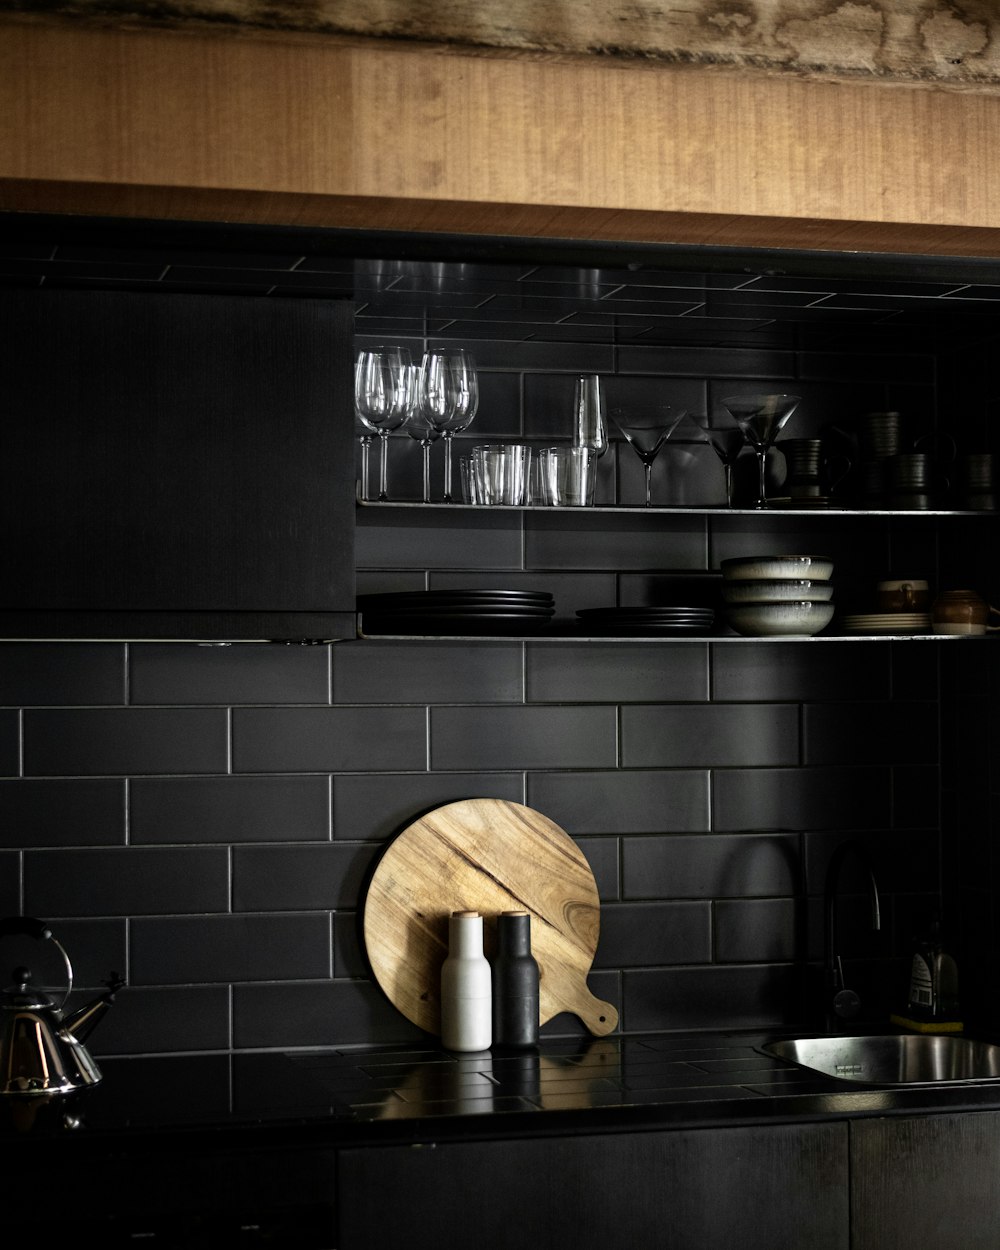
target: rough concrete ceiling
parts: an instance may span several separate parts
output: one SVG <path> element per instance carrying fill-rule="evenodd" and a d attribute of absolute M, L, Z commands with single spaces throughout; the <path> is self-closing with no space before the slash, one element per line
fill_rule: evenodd
<path fill-rule="evenodd" d="M 664 4 L 651 0 L 0 0 L 0 13 L 33 20 L 76 21 L 113 25 L 323 36 L 374 37 L 531 54 L 596 55 L 827 78 L 846 78 L 946 85 L 954 89 L 995 89 L 1000 82 L 1000 7 L 992 0 L 686 0 Z"/>

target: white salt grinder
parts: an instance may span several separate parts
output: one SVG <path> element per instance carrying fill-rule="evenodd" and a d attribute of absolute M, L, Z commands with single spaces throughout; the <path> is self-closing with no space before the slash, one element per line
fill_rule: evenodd
<path fill-rule="evenodd" d="M 441 968 L 441 1040 L 445 1049 L 462 1052 L 476 1052 L 488 1049 L 492 1041 L 492 981 L 490 965 L 484 955 L 482 915 L 473 911 L 455 911 L 449 919 L 449 952 Z"/>

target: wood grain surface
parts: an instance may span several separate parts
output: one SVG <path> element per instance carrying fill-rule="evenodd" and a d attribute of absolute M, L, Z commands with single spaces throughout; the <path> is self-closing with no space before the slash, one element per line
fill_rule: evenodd
<path fill-rule="evenodd" d="M 483 54 L 379 40 L 262 37 L 9 23 L 0 36 L 0 206 L 20 211 L 99 212 L 179 218 L 208 211 L 216 218 L 412 229 L 450 229 L 614 238 L 788 246 L 892 247 L 893 229 L 844 230 L 849 223 L 892 223 L 910 237 L 924 230 L 928 249 L 954 255 L 953 235 L 971 230 L 982 247 L 1000 227 L 1000 164 L 989 158 L 1000 126 L 1000 95 L 920 85 L 822 81 L 591 56 L 562 58 Z"/>
<path fill-rule="evenodd" d="M 504 910 L 525 909 L 531 914 L 532 949 L 540 970 L 540 1024 L 563 1011 L 578 1015 L 590 1032 L 598 1036 L 613 1032 L 619 1019 L 615 1007 L 592 996 L 586 981 L 599 938 L 599 898 L 591 869 L 578 846 L 559 826 L 537 811 L 517 803 L 489 798 L 464 800 L 432 810 L 404 829 L 389 845 L 373 874 L 364 906 L 364 941 L 374 977 L 390 1000 L 407 1019 L 433 1034 L 440 1031 L 439 981 L 441 965 L 447 953 L 448 918 L 454 910 L 475 910 L 483 913 L 486 953 L 491 955 L 496 916 Z"/>

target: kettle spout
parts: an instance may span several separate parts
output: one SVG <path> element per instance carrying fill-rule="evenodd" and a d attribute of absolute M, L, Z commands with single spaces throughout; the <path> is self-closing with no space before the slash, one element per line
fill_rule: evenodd
<path fill-rule="evenodd" d="M 78 1042 L 83 1042 L 90 1034 L 106 1013 L 117 993 L 126 983 L 117 972 L 111 972 L 105 983 L 107 989 L 105 993 L 79 1009 L 61 1022 L 61 1030 L 69 1034 Z"/>

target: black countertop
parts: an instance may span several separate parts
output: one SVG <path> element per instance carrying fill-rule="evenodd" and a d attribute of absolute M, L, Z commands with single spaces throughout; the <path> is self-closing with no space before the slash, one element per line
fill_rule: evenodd
<path fill-rule="evenodd" d="M 643 1034 L 596 1039 L 546 1040 L 532 1051 L 459 1055 L 443 1051 L 431 1039 L 424 1049 L 401 1047 L 103 1059 L 103 1084 L 72 1100 L 60 1099 L 41 1109 L 30 1131 L 14 1129 L 9 1099 L 0 1147 L 57 1152 L 105 1147 L 133 1151 L 191 1148 L 376 1145 L 411 1141 L 476 1139 L 572 1132 L 602 1132 L 1000 1109 L 1000 1081 L 957 1085 L 877 1087 L 828 1078 L 761 1053 L 761 1045 L 787 1033 L 724 1032 L 692 1035 Z M 65 1110 L 79 1118 L 79 1126 L 67 1131 L 62 1122 Z"/>

